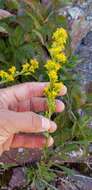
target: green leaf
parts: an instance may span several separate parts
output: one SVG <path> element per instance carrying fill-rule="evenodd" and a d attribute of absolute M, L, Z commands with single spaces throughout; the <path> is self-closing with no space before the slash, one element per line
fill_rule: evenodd
<path fill-rule="evenodd" d="M 24 33 L 23 29 L 19 26 L 17 26 L 13 34 L 12 33 L 9 39 L 9 41 L 11 45 L 16 47 L 16 48 L 20 46 L 24 43 Z"/>
<path fill-rule="evenodd" d="M 68 152 L 75 151 L 79 149 L 79 146 L 76 144 L 71 143 L 69 144 L 65 144 L 64 148 L 63 149 L 64 152 Z"/>
<path fill-rule="evenodd" d="M 4 9 L 4 2 L 5 4 L 4 0 L 0 0 L 0 8 L 3 9 Z"/>
<path fill-rule="evenodd" d="M 41 42 L 43 46 L 44 44 L 44 40 L 42 34 L 38 31 L 34 29 L 33 32 L 33 33 L 37 34 L 36 35 L 39 39 Z"/>
<path fill-rule="evenodd" d="M 32 182 L 34 178 L 34 177 L 36 174 L 36 169 L 33 167 L 30 167 L 26 168 L 26 175 L 28 183 Z"/>
<path fill-rule="evenodd" d="M 5 4 L 7 8 L 12 10 L 13 9 L 18 10 L 19 8 L 19 4 L 17 0 L 7 0 L 5 3 Z"/>
<path fill-rule="evenodd" d="M 26 13 L 33 21 L 35 28 L 39 30 L 41 26 L 35 15 L 31 14 L 30 12 L 26 12 Z"/>
<path fill-rule="evenodd" d="M 69 168 L 58 164 L 55 164 L 57 167 L 64 171 L 66 175 L 71 176 L 75 175 L 76 174 L 75 170 Z"/>
<path fill-rule="evenodd" d="M 40 177 L 47 181 L 47 182 L 51 182 L 55 177 L 56 176 L 55 173 L 49 171 L 47 165 L 46 167 L 45 163 L 40 163 L 42 164 L 39 164 L 38 168 L 39 166 L 39 173 Z"/>

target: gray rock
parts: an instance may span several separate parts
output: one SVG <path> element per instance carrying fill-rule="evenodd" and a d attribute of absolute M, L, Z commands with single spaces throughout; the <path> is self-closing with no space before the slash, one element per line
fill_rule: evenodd
<path fill-rule="evenodd" d="M 23 186 L 21 187 L 25 186 L 26 182 L 25 176 L 22 168 L 16 168 L 13 170 L 13 174 L 11 179 L 9 183 L 9 188 L 10 186 L 11 190 L 17 187 L 19 187 Z"/>
<path fill-rule="evenodd" d="M 75 187 L 78 189 L 76 190 L 92 190 L 92 178 L 86 176 L 80 175 L 75 175 L 71 177 L 70 176 L 69 180 L 71 183 L 72 184 L 73 182 L 73 186 L 75 183 Z"/>
<path fill-rule="evenodd" d="M 84 16 L 85 15 L 85 11 L 84 13 L 83 9 L 80 8 L 76 6 L 74 7 L 72 7 L 68 9 L 68 13 L 71 17 L 73 19 L 79 19 L 79 18 Z"/>
<path fill-rule="evenodd" d="M 82 40 L 79 47 L 78 48 L 76 52 L 76 54 L 78 54 L 80 61 L 80 63 L 77 68 L 77 72 L 78 70 L 83 77 L 83 81 L 85 85 L 87 83 L 91 81 L 92 81 L 92 32 L 89 32 L 83 40 L 82 38 Z"/>
<path fill-rule="evenodd" d="M 87 16 L 87 19 L 86 17 L 87 21 L 92 21 L 92 15 L 88 15 L 90 16 Z"/>

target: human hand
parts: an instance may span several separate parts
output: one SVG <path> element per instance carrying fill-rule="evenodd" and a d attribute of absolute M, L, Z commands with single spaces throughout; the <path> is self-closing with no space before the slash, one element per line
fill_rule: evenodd
<path fill-rule="evenodd" d="M 38 135 L 36 134 L 41 133 L 47 131 L 51 133 L 55 131 L 57 127 L 55 123 L 44 117 L 34 112 L 38 112 L 45 111 L 49 108 L 48 107 L 46 102 L 46 98 L 43 97 L 44 93 L 44 88 L 49 84 L 47 83 L 28 82 L 30 83 L 25 83 L 11 87 L 0 89 L 0 154 L 1 154 L 5 151 L 10 149 L 11 148 L 25 147 L 26 148 L 41 148 L 47 145 L 50 146 L 53 144 L 53 139 L 54 138 L 50 137 L 47 139 L 42 135 Z M 61 100 L 56 100 L 56 112 L 60 112 L 64 110 L 64 105 Z M 66 94 L 67 90 L 65 86 L 61 89 L 61 91 L 59 95 L 62 96 Z"/>

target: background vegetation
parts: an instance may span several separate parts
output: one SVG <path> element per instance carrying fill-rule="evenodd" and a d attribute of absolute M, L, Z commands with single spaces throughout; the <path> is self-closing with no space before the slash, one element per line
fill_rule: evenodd
<path fill-rule="evenodd" d="M 8 10 L 13 16 L 6 18 L 0 20 L 0 69 L 6 71 L 12 66 L 16 66 L 17 70 L 21 70 L 22 64 L 34 57 L 39 61 L 40 65 L 38 72 L 36 72 L 35 76 L 17 76 L 13 83 L 9 83 L 9 85 L 26 81 L 49 81 L 45 71 L 44 66 L 47 59 L 50 58 L 48 48 L 51 43 L 51 38 L 52 34 L 56 29 L 58 27 L 64 27 L 69 32 L 68 24 L 67 19 L 63 16 L 59 15 L 59 10 L 60 6 L 64 6 L 65 1 L 56 1 L 52 0 L 47 4 L 42 1 L 38 1 L 34 0 L 32 2 L 28 1 L 6 0 L 7 1 L 0 0 L 0 8 Z M 40 190 L 48 187 L 52 189 L 56 188 L 49 183 L 56 177 L 59 170 L 64 171 L 64 175 L 70 175 L 74 172 L 62 164 L 57 164 L 49 158 L 59 157 L 57 158 L 64 161 L 63 162 L 67 162 L 70 158 L 70 153 L 73 151 L 77 151 L 82 150 L 82 160 L 88 155 L 88 147 L 92 139 L 92 129 L 88 128 L 88 126 L 91 120 L 90 112 L 92 107 L 91 101 L 91 97 L 88 96 L 84 89 L 80 86 L 81 76 L 76 72 L 76 68 L 78 57 L 72 55 L 71 48 L 71 39 L 69 39 L 67 43 L 66 52 L 68 59 L 67 63 L 63 67 L 60 74 L 59 81 L 63 81 L 63 83 L 68 87 L 68 92 L 66 96 L 62 98 L 66 106 L 65 112 L 58 114 L 53 114 L 52 119 L 57 123 L 58 127 L 57 132 L 53 135 L 55 140 L 54 146 L 52 150 L 45 150 L 42 157 L 40 163 L 35 165 L 35 167 L 26 167 L 28 183 L 32 183 L 32 186 L 36 186 Z M 0 87 L 6 86 L 7 84 L 4 85 Z M 78 155 L 76 159 L 79 159 Z"/>

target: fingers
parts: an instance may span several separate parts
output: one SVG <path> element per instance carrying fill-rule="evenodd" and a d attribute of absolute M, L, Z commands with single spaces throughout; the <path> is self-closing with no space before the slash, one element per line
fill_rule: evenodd
<path fill-rule="evenodd" d="M 6 142 L 2 144 L 2 151 L 3 149 L 2 153 L 5 151 L 9 151 L 10 148 L 13 140 L 14 139 L 14 135 L 12 135 L 5 141 Z"/>
<path fill-rule="evenodd" d="M 6 141 L 10 135 L 21 132 L 30 133 L 38 133 L 47 131 L 52 132 L 54 132 L 55 131 L 57 127 L 55 123 L 44 117 L 33 112 L 17 112 L 5 110 L 1 110 L 0 113 L 0 131 L 2 135 L 2 138 L 4 138 L 4 140 L 1 142 L 5 141 L 5 138 L 6 138 Z"/>
<path fill-rule="evenodd" d="M 19 147 L 26 148 L 36 148 L 40 149 L 46 147 L 46 146 L 49 147 L 53 145 L 54 141 L 52 137 L 50 136 L 47 140 L 47 138 L 41 135 L 37 135 L 21 134 L 15 134 L 17 135 L 12 135 L 6 142 L 1 145 L 0 146 L 0 155 L 5 151 L 9 151 L 11 147 L 12 148 L 21 148 Z"/>
<path fill-rule="evenodd" d="M 46 146 L 50 147 L 53 143 L 54 142 L 52 137 L 49 137 L 47 140 L 44 136 L 38 135 L 39 136 L 35 135 L 25 135 L 19 134 L 21 135 L 15 135 L 15 136 L 11 144 L 11 148 L 17 148 L 21 147 L 26 148 L 40 148 L 38 149 L 45 147 Z"/>
<path fill-rule="evenodd" d="M 5 110 L 1 110 L 0 113 L 0 119 L 1 117 L 0 123 L 1 121 L 0 130 L 3 139 L 1 139 L 2 141 L 0 149 L 0 153 L 1 153 L 6 150 L 8 150 L 12 143 L 10 142 L 13 142 L 12 140 L 14 140 L 14 143 L 13 143 L 12 147 L 16 147 L 21 145 L 21 147 L 23 143 L 24 147 L 26 147 L 30 146 L 34 148 L 35 147 L 43 147 L 46 143 L 46 139 L 45 141 L 43 137 L 40 138 L 38 135 L 37 140 L 33 140 L 35 139 L 33 135 L 32 138 L 29 138 L 29 135 L 26 139 L 23 137 L 13 138 L 15 133 L 16 134 L 17 134 L 21 132 L 24 133 L 39 133 L 47 131 L 50 133 L 54 132 L 55 131 L 57 127 L 56 124 L 48 119 L 33 112 L 16 112 Z M 52 144 L 53 141 L 50 137 L 47 142 L 47 144 L 49 147 L 51 143 Z M 1 138 L 1 135 L 0 137 Z"/>
<path fill-rule="evenodd" d="M 62 87 L 60 92 L 59 95 L 59 96 L 63 96 L 67 94 L 67 88 L 64 84 L 63 87 Z"/>
<path fill-rule="evenodd" d="M 46 86 L 48 86 L 49 83 L 39 82 L 41 83 L 37 82 L 26 82 L 28 83 L 19 84 L 21 85 L 16 85 L 12 87 L 9 87 L 4 89 L 0 89 L 0 108 L 5 109 L 13 110 L 14 111 L 19 111 L 17 110 L 23 111 L 21 110 L 27 111 L 31 109 L 29 109 L 31 98 L 36 97 L 43 97 L 44 95 L 44 90 Z M 67 93 L 67 89 L 66 86 L 63 86 L 60 91 L 59 96 L 62 96 L 66 94 Z M 24 106 L 22 103 L 23 101 L 25 104 Z"/>
<path fill-rule="evenodd" d="M 17 110 L 14 110 L 20 112 L 29 111 L 40 112 L 44 111 L 48 111 L 48 107 L 47 100 L 46 98 L 38 98 L 34 97 L 36 98 L 31 98 L 31 100 L 27 100 L 19 103 L 17 107 Z M 62 112 L 63 111 L 65 107 L 63 102 L 59 100 L 56 100 L 56 108 L 55 112 Z"/>
<path fill-rule="evenodd" d="M 32 97 L 40 97 L 44 95 L 44 89 L 48 84 L 49 83 L 31 82 L 28 82 L 21 84 L 10 87 L 3 89 L 3 92 L 7 93 L 7 96 L 9 93 L 9 97 L 11 95 L 12 97 L 12 94 L 17 101 L 18 102 L 26 100 L 31 98 Z"/>
<path fill-rule="evenodd" d="M 14 128 L 12 125 L 12 128 L 15 134 L 16 133 L 22 132 L 29 133 L 38 133 L 47 131 L 52 132 L 54 132 L 55 131 L 57 127 L 55 123 L 56 122 L 51 121 L 48 119 L 44 117 L 33 112 L 21 112 L 17 113 L 17 111 L 14 115 L 14 117 L 15 117 L 13 121 L 14 125 Z"/>
<path fill-rule="evenodd" d="M 13 140 L 14 135 L 11 135 L 8 139 L 4 140 L 5 141 L 1 143 L 0 146 L 0 156 L 1 156 L 3 152 L 7 150 L 7 152 L 10 148 L 10 146 Z"/>
<path fill-rule="evenodd" d="M 44 111 L 48 111 L 48 107 L 47 100 L 46 98 L 32 98 L 31 101 L 30 107 L 31 111 L 38 112 Z M 63 111 L 65 107 L 63 102 L 59 100 L 56 100 L 56 110 L 54 111 L 58 112 L 62 112 Z"/>
<path fill-rule="evenodd" d="M 13 86 L 14 87 L 9 87 L 5 89 L 3 89 L 3 92 L 6 92 L 7 96 L 9 93 L 9 96 L 12 96 L 13 95 L 17 101 L 18 102 L 26 100 L 31 98 L 32 97 L 40 97 L 44 96 L 44 89 L 47 85 L 48 86 L 49 83 L 41 82 L 29 82 L 25 83 Z M 64 85 L 61 89 L 60 94 L 58 95 L 62 96 L 66 94 L 67 90 L 67 89 Z"/>

